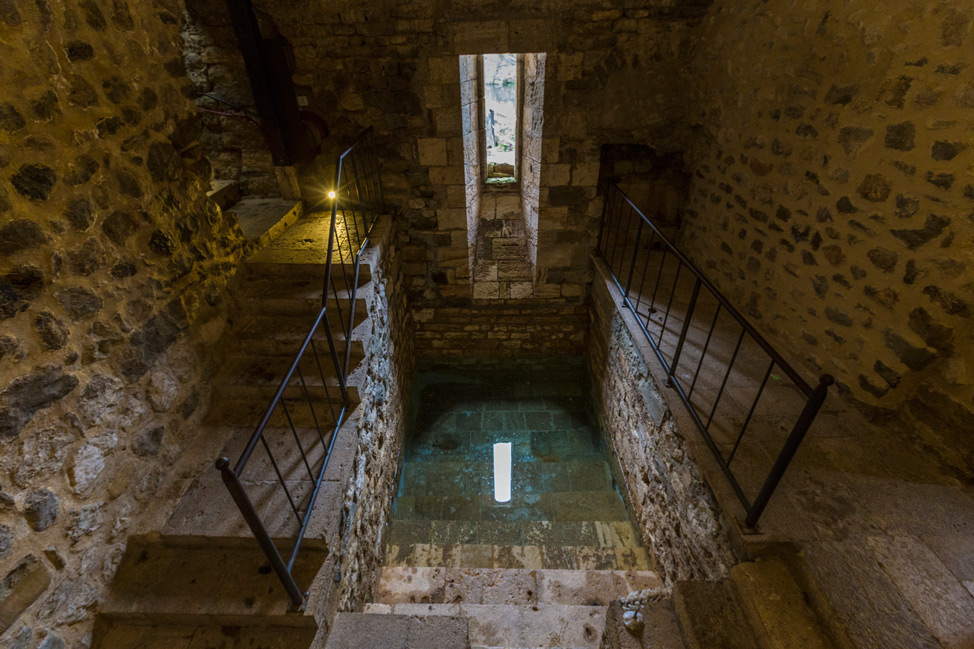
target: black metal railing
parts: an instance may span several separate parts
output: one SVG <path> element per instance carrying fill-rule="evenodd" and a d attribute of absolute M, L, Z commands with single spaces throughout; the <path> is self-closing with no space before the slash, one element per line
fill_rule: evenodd
<path fill-rule="evenodd" d="M 339 431 L 353 405 L 349 397 L 348 382 L 361 256 L 382 210 L 383 198 L 374 133 L 371 127 L 338 157 L 331 206 L 331 216 L 321 308 L 235 466 L 226 457 L 216 460 L 225 485 L 285 589 L 294 609 L 302 609 L 307 598 L 294 580 L 293 571 Z M 255 503 L 258 496 L 264 501 L 263 516 Z M 282 551 L 275 535 L 290 547 Z M 344 348 L 335 339 L 340 333 Z M 261 458 L 254 454 L 259 448 L 263 450 Z"/>
<path fill-rule="evenodd" d="M 623 305 L 634 314 L 641 330 L 667 374 L 667 384 L 676 391 L 746 511 L 745 528 L 753 530 L 822 405 L 834 380 L 829 374 L 822 375 L 817 386 L 812 387 L 670 241 L 614 183 L 607 186 L 597 250 L 623 295 Z"/>

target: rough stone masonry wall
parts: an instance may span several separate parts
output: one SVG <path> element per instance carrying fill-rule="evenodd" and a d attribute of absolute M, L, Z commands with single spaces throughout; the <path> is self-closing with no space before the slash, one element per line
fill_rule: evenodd
<path fill-rule="evenodd" d="M 618 461 L 639 528 L 667 586 L 678 580 L 726 578 L 736 561 L 715 499 L 693 459 L 687 455 L 687 445 L 648 367 L 646 355 L 652 353 L 647 344 L 641 350 L 633 337 L 635 323 L 628 326 L 624 318 L 631 316 L 617 306 L 619 295 L 613 298 L 607 278 L 597 274 L 592 291 L 591 325 L 586 349 L 598 416 Z"/>
<path fill-rule="evenodd" d="M 187 4 L 185 20 L 181 32 L 188 78 L 193 83 L 195 102 L 206 111 L 199 113 L 204 130 L 201 142 L 208 158 L 212 162 L 216 179 L 238 181 L 244 195 L 276 195 L 280 192 L 270 151 L 262 133 L 254 104 L 253 94 L 225 0 L 195 0 Z M 274 36 L 274 29 L 265 20 L 261 27 L 263 36 Z"/>
<path fill-rule="evenodd" d="M 682 245 L 782 349 L 810 370 L 834 372 L 841 388 L 873 413 L 894 410 L 906 403 L 925 439 L 941 449 L 947 459 L 970 474 L 974 469 L 974 288 L 971 277 L 974 242 L 974 172 L 971 168 L 974 118 L 974 7 L 962 1 L 927 2 L 852 0 L 840 3 L 818 0 L 796 3 L 784 0 L 717 1 L 704 22 L 694 60 L 694 117 L 703 127 L 689 159 L 695 171 Z"/>
<path fill-rule="evenodd" d="M 379 239 L 371 254 L 378 255 L 380 262 L 372 266 L 373 290 L 367 301 L 372 331 L 368 340 L 363 368 L 357 454 L 353 476 L 344 499 L 344 519 L 352 522 L 343 536 L 342 580 L 338 598 L 339 610 L 354 610 L 373 600 L 382 564 L 381 536 L 396 487 L 400 453 L 405 431 L 409 395 L 415 357 L 410 313 L 407 306 L 400 251 L 395 244 L 396 236 L 386 236 Z"/>
<path fill-rule="evenodd" d="M 173 0 L 81 0 L 69 3 L 5 0 L 0 3 L 0 278 L 0 635 L 0 645 L 19 647 L 86 646 L 94 607 L 116 569 L 129 534 L 160 528 L 175 498 L 174 485 L 190 474 L 197 426 L 206 395 L 199 386 L 206 359 L 201 344 L 216 341 L 222 327 L 221 290 L 237 259 L 242 236 L 205 197 L 211 170 L 197 143 L 200 133 L 193 104 L 182 95 L 185 78 L 178 35 L 183 3 Z"/>
<path fill-rule="evenodd" d="M 403 208 L 404 266 L 411 303 L 416 309 L 471 308 L 472 299 L 465 183 L 459 55 L 496 52 L 545 52 L 544 131 L 541 154 L 535 297 L 578 306 L 591 278 L 590 253 L 595 244 L 601 205 L 596 195 L 600 148 L 604 142 L 650 142 L 664 152 L 680 151 L 687 135 L 684 116 L 690 29 L 710 2 L 654 0 L 636 9 L 621 0 L 488 1 L 475 3 L 439 0 L 319 3 L 256 1 L 257 9 L 268 14 L 295 49 L 298 86 L 311 88 L 309 108 L 325 116 L 336 140 L 349 142 L 364 127 L 374 124 L 380 151 L 384 187 L 389 202 Z M 304 171 L 302 187 L 310 193 L 320 190 L 326 169 L 309 165 Z M 502 308 L 516 308 L 523 299 L 512 299 Z"/>

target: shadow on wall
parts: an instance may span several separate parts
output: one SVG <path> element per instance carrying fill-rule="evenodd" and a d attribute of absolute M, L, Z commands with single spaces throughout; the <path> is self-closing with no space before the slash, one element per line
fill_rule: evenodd
<path fill-rule="evenodd" d="M 184 46 L 183 57 L 192 97 L 196 103 L 200 119 L 204 127 L 201 143 L 213 166 L 215 179 L 238 181 L 243 195 L 279 195 L 280 191 L 270 150 L 264 137 L 242 54 L 224 0 L 198 0 L 187 3 L 185 19 L 180 34 Z M 270 17 L 257 12 L 262 35 L 267 38 L 277 35 L 278 31 Z"/>
<path fill-rule="evenodd" d="M 682 153 L 660 154 L 650 146 L 634 144 L 604 144 L 601 149 L 600 170 L 598 185 L 600 193 L 604 195 L 606 187 L 612 183 L 617 183 L 626 194 L 661 230 L 671 241 L 675 239 L 682 221 L 682 207 L 688 199 L 691 175 L 684 165 Z"/>

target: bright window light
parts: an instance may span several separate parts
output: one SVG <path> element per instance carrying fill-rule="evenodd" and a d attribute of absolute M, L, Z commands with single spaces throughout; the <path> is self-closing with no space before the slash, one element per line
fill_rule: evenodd
<path fill-rule="evenodd" d="M 518 124 L 517 54 L 483 54 L 483 120 L 485 131 L 484 141 L 486 154 L 487 172 L 487 182 L 498 183 L 515 181 L 517 132 Z"/>
<path fill-rule="evenodd" d="M 493 447 L 494 461 L 494 497 L 496 502 L 509 502 L 511 498 L 512 458 L 512 442 L 503 442 L 501 443 L 495 443 Z"/>

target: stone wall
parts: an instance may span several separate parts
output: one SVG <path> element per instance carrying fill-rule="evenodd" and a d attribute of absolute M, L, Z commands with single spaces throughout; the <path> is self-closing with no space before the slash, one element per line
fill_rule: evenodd
<path fill-rule="evenodd" d="M 851 1 L 839 4 L 818 0 L 793 4 L 784 0 L 720 1 L 713 6 L 696 38 L 693 117 L 701 126 L 689 160 L 695 171 L 682 243 L 685 249 L 776 344 L 811 371 L 835 373 L 840 389 L 876 415 L 907 404 L 923 436 L 968 474 L 974 469 L 974 286 L 969 279 L 974 225 L 974 174 L 971 169 L 971 126 L 974 119 L 974 35 L 971 4 L 955 0 L 933 3 Z"/>
<path fill-rule="evenodd" d="M 639 346 L 633 336 L 639 330 L 632 315 L 616 306 L 621 298 L 608 276 L 597 275 L 592 288 L 591 324 L 587 344 L 587 353 L 597 413 L 624 479 L 618 483 L 627 487 L 627 495 L 645 542 L 656 561 L 660 575 L 668 586 L 679 580 L 727 578 L 730 567 L 737 562 L 716 500 L 694 460 L 687 453 L 689 447 L 646 363 L 658 363 L 647 343 Z"/>
<path fill-rule="evenodd" d="M 588 306 L 554 300 L 525 299 L 515 304 L 498 301 L 470 306 L 463 306 L 414 309 L 412 314 L 415 325 L 416 354 L 426 357 L 481 358 L 495 357 L 561 355 L 579 355 L 583 353 L 587 323 Z"/>
<path fill-rule="evenodd" d="M 589 254 L 595 242 L 601 205 L 596 196 L 600 146 L 605 142 L 651 142 L 663 152 L 681 151 L 687 136 L 684 108 L 691 29 L 710 1 L 653 2 L 634 10 L 620 0 L 527 2 L 446 3 L 433 1 L 360 3 L 279 3 L 262 0 L 257 3 L 295 48 L 298 86 L 310 88 L 310 108 L 326 117 L 336 142 L 349 142 L 364 126 L 375 125 L 387 198 L 404 209 L 404 269 L 410 296 L 416 306 L 448 305 L 452 299 L 472 299 L 463 152 L 464 111 L 461 104 L 459 55 L 497 52 L 546 53 L 544 88 L 544 135 L 541 149 L 535 297 L 573 299 L 583 294 L 591 275 Z M 302 187 L 315 199 L 322 188 L 323 167 L 309 164 L 304 170 Z"/>
<path fill-rule="evenodd" d="M 252 90 L 225 0 L 195 0 L 187 4 L 185 20 L 181 30 L 187 74 L 194 99 L 201 110 L 199 114 L 204 130 L 201 140 L 205 153 L 213 165 L 216 179 L 239 181 L 242 195 L 278 195 L 280 191 L 271 154 L 263 135 L 258 114 L 255 109 Z M 264 14 L 261 24 L 262 36 L 274 36 L 274 27 Z"/>
<path fill-rule="evenodd" d="M 343 559 L 341 567 L 341 585 L 338 595 L 339 610 L 356 610 L 366 603 L 373 601 L 382 563 L 381 536 L 396 487 L 400 453 L 404 437 L 415 354 L 410 313 L 407 307 L 401 263 L 401 251 L 393 245 L 396 237 L 376 232 L 374 236 L 375 245 L 365 254 L 372 265 L 373 289 L 367 300 L 371 333 L 368 337 L 364 361 L 351 380 L 361 384 L 358 429 L 358 446 L 352 479 L 345 494 L 343 520 L 350 522 L 343 531 Z"/>
<path fill-rule="evenodd" d="M 160 528 L 175 498 L 178 482 L 198 460 L 192 451 L 206 395 L 200 384 L 208 358 L 204 347 L 218 340 L 223 324 L 222 289 L 238 258 L 242 235 L 204 195 L 212 172 L 198 145 L 201 132 L 193 104 L 181 94 L 186 81 L 179 38 L 181 1 L 95 0 L 61 3 L 5 0 L 0 6 L 0 202 L 0 544 L 0 646 L 83 646 L 91 627 L 93 609 L 120 561 L 128 534 Z"/>

